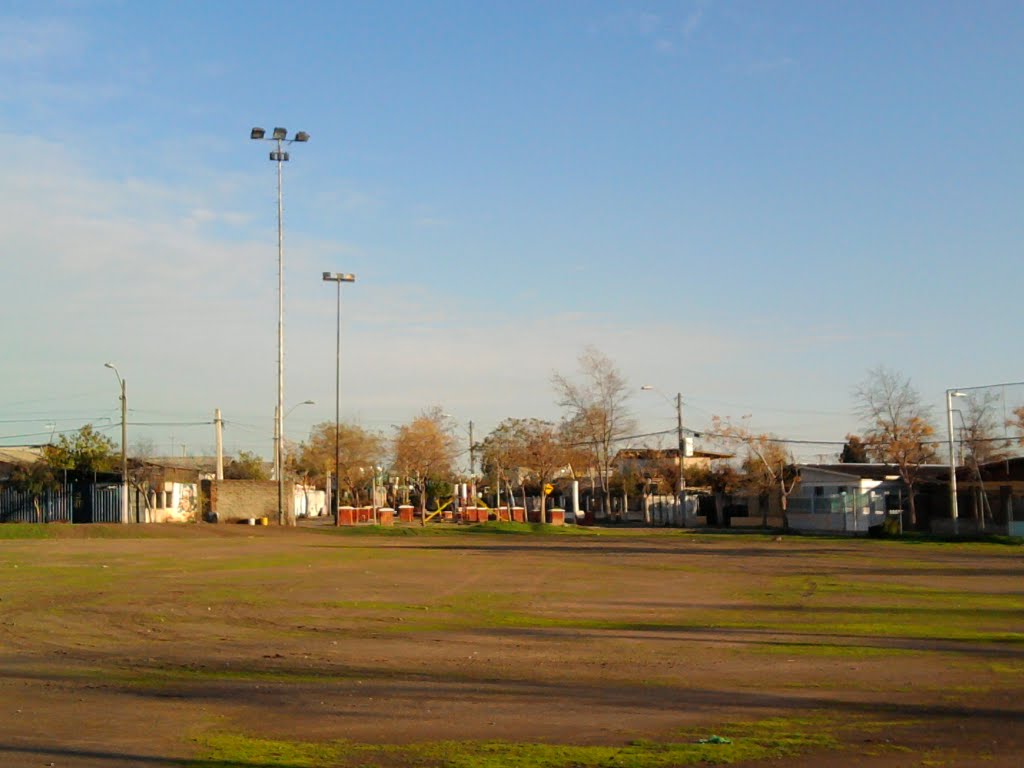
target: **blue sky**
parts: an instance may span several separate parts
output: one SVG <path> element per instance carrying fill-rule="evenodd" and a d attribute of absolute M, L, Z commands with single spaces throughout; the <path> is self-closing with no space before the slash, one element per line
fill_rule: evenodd
<path fill-rule="evenodd" d="M 615 360 L 637 390 L 632 406 L 641 431 L 671 428 L 675 412 L 641 383 L 685 394 L 687 423 L 701 429 L 712 415 L 751 416 L 754 428 L 797 439 L 838 440 L 857 427 L 851 391 L 880 363 L 903 372 L 940 412 L 945 388 L 1021 380 L 1024 337 L 1016 312 L 1022 279 L 1024 5 L 1017 2 L 386 2 L 315 2 L 286 6 L 257 2 L 68 2 L 6 2 L 0 10 L 0 135 L 5 147 L 0 252 L 4 281 L 0 444 L 22 443 L 93 420 L 117 439 L 117 383 L 102 363 L 113 360 L 128 382 L 133 440 L 149 437 L 160 453 L 209 451 L 213 408 L 224 411 L 227 449 L 269 452 L 276 392 L 276 186 L 268 144 L 248 141 L 252 125 L 310 132 L 285 168 L 286 404 L 315 400 L 291 413 L 286 432 L 294 440 L 334 414 L 334 291 L 319 280 L 322 270 L 355 271 L 359 281 L 343 290 L 343 417 L 384 431 L 435 404 L 484 433 L 506 416 L 558 417 L 550 373 L 573 370 L 582 347 L 591 343 Z"/>

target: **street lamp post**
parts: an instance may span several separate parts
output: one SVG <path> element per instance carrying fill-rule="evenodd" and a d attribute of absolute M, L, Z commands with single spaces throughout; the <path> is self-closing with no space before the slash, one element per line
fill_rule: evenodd
<path fill-rule="evenodd" d="M 126 443 L 127 436 L 126 423 L 127 412 L 126 389 L 126 382 L 120 375 L 118 370 L 114 364 L 107 362 L 104 366 L 113 370 L 119 383 L 120 389 L 121 419 L 121 474 L 122 478 L 120 500 L 120 516 L 122 524 L 128 523 L 128 483 Z"/>
<path fill-rule="evenodd" d="M 284 526 L 285 520 L 284 493 L 282 450 L 284 403 L 284 317 L 283 224 L 282 163 L 289 160 L 289 153 L 282 150 L 283 145 L 298 142 L 303 143 L 309 140 L 309 134 L 303 131 L 296 132 L 291 140 L 287 138 L 287 129 L 275 127 L 271 137 L 267 138 L 263 128 L 253 127 L 250 136 L 251 140 L 264 140 L 276 142 L 277 149 L 269 153 L 269 159 L 277 163 L 277 216 L 278 268 L 278 350 L 277 373 L 277 405 L 275 431 L 279 437 L 275 450 L 275 462 L 279 468 L 278 475 L 278 524 Z"/>
<path fill-rule="evenodd" d="M 336 443 L 335 466 L 335 484 L 334 521 L 336 526 L 340 525 L 340 494 L 338 490 L 340 486 L 340 321 L 341 317 L 340 310 L 341 283 L 355 283 L 355 275 L 350 273 L 344 273 L 322 272 L 322 279 L 326 282 L 335 282 L 337 287 L 337 299 L 336 304 L 337 308 L 336 343 L 336 407 L 335 430 Z"/>
<path fill-rule="evenodd" d="M 956 467 L 953 432 L 953 418 L 952 397 L 965 397 L 966 393 L 953 389 L 946 389 L 946 401 L 948 436 L 950 505 L 954 536 L 958 534 L 958 509 Z"/>
<path fill-rule="evenodd" d="M 679 463 L 679 469 L 677 481 L 677 493 L 682 527 L 686 527 L 685 492 L 684 462 L 685 450 L 685 443 L 682 416 L 682 394 L 677 392 L 675 400 L 677 423 L 677 452 Z M 655 391 L 668 401 L 667 397 L 652 385 L 643 385 L 640 390 L 647 391 Z"/>

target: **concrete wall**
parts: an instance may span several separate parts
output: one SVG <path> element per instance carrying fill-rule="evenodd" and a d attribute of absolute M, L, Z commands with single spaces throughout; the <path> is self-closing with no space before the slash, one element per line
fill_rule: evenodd
<path fill-rule="evenodd" d="M 860 512 L 832 513 L 797 513 L 791 512 L 787 515 L 790 529 L 804 531 L 866 533 L 871 525 L 882 525 L 887 515 L 883 512 L 872 513 L 861 511 Z"/>
<path fill-rule="evenodd" d="M 278 522 L 278 485 L 276 481 L 236 480 L 212 480 L 203 482 L 205 492 L 208 488 L 209 510 L 206 519 L 219 522 L 236 522 L 254 518 L 267 517 L 271 525 Z M 285 483 L 284 494 L 286 524 L 295 525 L 293 483 Z"/>

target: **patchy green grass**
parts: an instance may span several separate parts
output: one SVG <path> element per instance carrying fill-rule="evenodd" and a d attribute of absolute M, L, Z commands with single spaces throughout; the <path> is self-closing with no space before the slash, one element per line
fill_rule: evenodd
<path fill-rule="evenodd" d="M 0 525 L 0 540 L 31 539 L 44 539 L 55 538 L 57 534 L 56 530 L 58 526 L 51 524 L 9 523 Z"/>
<path fill-rule="evenodd" d="M 369 766 L 416 766 L 422 768 L 639 768 L 670 768 L 689 765 L 722 765 L 762 759 L 777 759 L 806 752 L 839 749 L 840 744 L 829 721 L 821 718 L 773 718 L 756 722 L 728 724 L 712 730 L 700 731 L 689 729 L 679 732 L 680 741 L 635 740 L 622 745 L 595 746 L 497 741 L 446 741 L 396 745 L 375 745 L 347 741 L 303 742 L 255 738 L 235 733 L 214 733 L 199 739 L 201 757 L 191 764 L 196 768 L 213 765 L 223 768 L 329 768 L 361 768 Z M 729 743 L 700 743 L 700 739 L 714 734 L 728 739 Z"/>

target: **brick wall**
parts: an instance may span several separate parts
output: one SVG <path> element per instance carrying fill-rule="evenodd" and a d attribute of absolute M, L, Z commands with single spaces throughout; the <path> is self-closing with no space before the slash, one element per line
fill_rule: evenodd
<path fill-rule="evenodd" d="M 236 480 L 212 480 L 203 482 L 204 497 L 204 509 L 210 510 L 205 519 L 220 522 L 235 522 L 252 518 L 268 517 L 270 524 L 277 524 L 278 494 L 278 485 L 276 481 Z M 286 522 L 294 526 L 293 483 L 285 483 L 284 494 Z"/>

